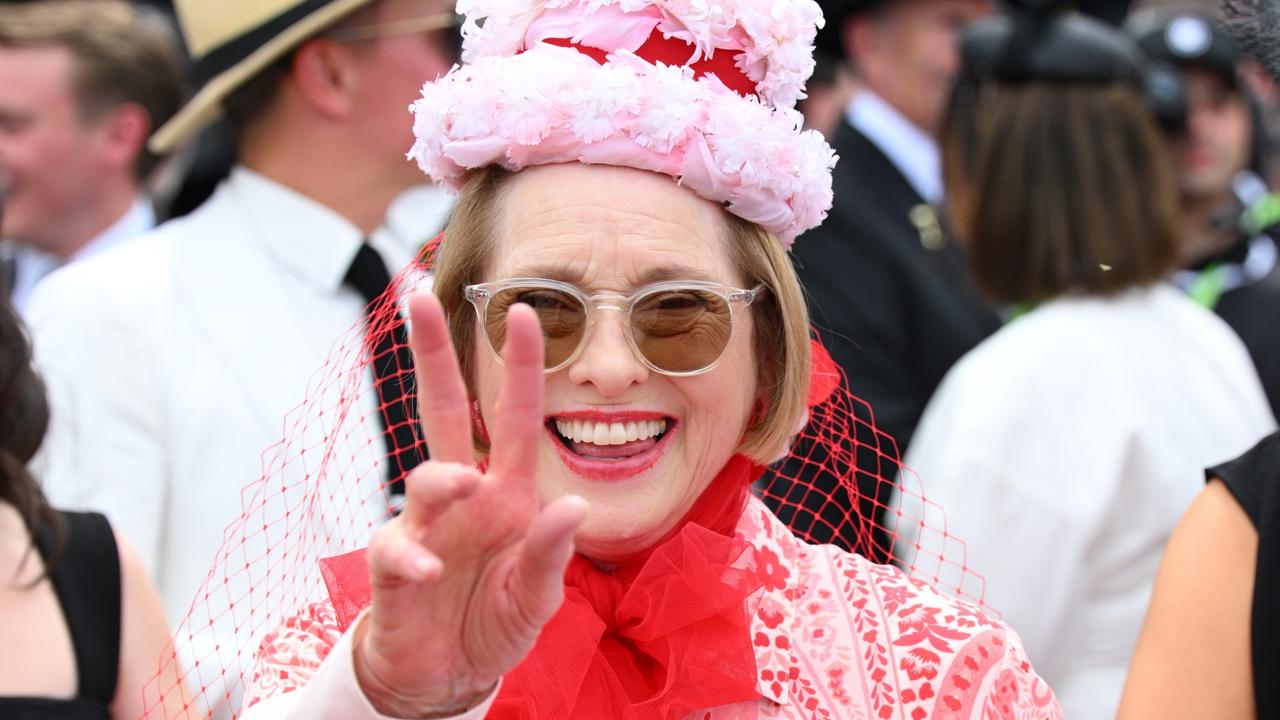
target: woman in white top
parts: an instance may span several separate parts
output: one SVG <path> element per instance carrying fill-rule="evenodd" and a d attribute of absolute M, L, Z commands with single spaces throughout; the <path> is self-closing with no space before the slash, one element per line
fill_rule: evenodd
<path fill-rule="evenodd" d="M 946 529 L 967 541 L 967 563 L 985 575 L 987 600 L 1021 631 L 1031 660 L 1054 687 L 1069 718 L 1113 718 L 1163 547 L 1179 517 L 1203 486 L 1201 468 L 1242 453 L 1275 425 L 1245 348 L 1224 324 L 1162 281 L 1175 261 L 1174 186 L 1141 90 L 1139 54 L 1123 35 L 1083 17 L 1053 12 L 1039 17 L 997 18 L 973 28 L 963 43 L 964 66 L 944 131 L 945 168 L 956 228 L 966 244 L 977 281 L 990 298 L 1013 309 L 1014 319 L 955 365 L 931 401 L 908 452 L 907 464 L 926 481 L 929 498 L 945 511 Z M 926 548 L 938 539 L 922 532 L 917 539 Z M 925 512 L 927 526 L 941 527 L 941 519 Z"/>

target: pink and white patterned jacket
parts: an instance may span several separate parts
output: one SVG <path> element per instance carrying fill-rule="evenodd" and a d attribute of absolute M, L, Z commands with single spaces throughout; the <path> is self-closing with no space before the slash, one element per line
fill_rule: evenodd
<path fill-rule="evenodd" d="M 751 628 L 757 663 L 759 700 L 694 712 L 689 720 L 923 719 L 948 720 L 1059 719 L 1063 714 L 1051 690 L 1033 670 L 1014 631 L 965 602 L 944 597 L 895 568 L 874 563 L 831 546 L 808 545 L 794 536 L 759 500 L 752 498 L 737 528 L 738 536 L 755 547 L 762 589 L 748 601 L 753 609 Z M 341 633 L 331 604 L 310 605 L 263 640 L 246 695 L 247 718 L 383 718 L 367 703 L 354 678 L 349 633 Z M 489 700 L 456 720 L 481 720 L 497 692 Z"/>

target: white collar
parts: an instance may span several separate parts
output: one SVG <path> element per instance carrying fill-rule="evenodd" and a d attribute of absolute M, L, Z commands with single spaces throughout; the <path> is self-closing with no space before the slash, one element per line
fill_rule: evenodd
<path fill-rule="evenodd" d="M 12 305 L 21 313 L 36 285 L 46 276 L 64 264 L 79 261 L 102 252 L 146 232 L 154 227 L 156 221 L 154 211 L 149 201 L 144 196 L 138 195 L 125 213 L 66 260 L 27 246 L 14 244 L 12 251 L 12 260 L 14 264 L 14 283 L 11 293 Z"/>
<path fill-rule="evenodd" d="M 149 200 L 140 194 L 134 200 L 129 209 L 109 227 L 71 256 L 67 262 L 78 261 L 99 253 L 122 242 L 142 234 L 156 226 L 156 219 L 154 210 Z"/>
<path fill-rule="evenodd" d="M 302 280 L 325 292 L 334 292 L 339 290 L 364 236 L 352 222 L 330 208 L 244 166 L 235 166 L 224 188 L 243 211 L 253 238 L 278 262 Z M 419 249 L 439 231 L 445 211 L 440 201 L 446 194 L 441 190 L 412 188 L 393 201 L 387 221 L 370 235 L 369 242 L 382 256 L 392 274 L 412 261 Z"/>
<path fill-rule="evenodd" d="M 930 204 L 939 205 L 944 198 L 940 151 L 936 140 L 909 120 L 890 104 L 871 90 L 863 88 L 856 93 L 845 110 L 846 121 L 864 135 L 886 155 L 923 199 Z"/>

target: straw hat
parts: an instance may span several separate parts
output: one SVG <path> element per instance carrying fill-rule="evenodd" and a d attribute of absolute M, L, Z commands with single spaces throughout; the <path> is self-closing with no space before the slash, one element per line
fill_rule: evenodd
<path fill-rule="evenodd" d="M 195 96 L 171 119 L 156 131 L 149 141 L 149 148 L 156 153 L 168 152 L 212 121 L 220 112 L 223 99 L 300 43 L 373 0 L 177 0 L 175 4 L 187 45 L 195 64 L 195 73 L 202 86 Z"/>

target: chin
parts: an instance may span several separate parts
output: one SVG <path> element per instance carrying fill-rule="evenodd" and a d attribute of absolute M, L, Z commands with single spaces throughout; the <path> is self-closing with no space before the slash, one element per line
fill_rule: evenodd
<path fill-rule="evenodd" d="M 656 524 L 636 519 L 634 511 L 619 507 L 603 508 L 593 505 L 588 513 L 588 517 L 575 538 L 576 551 L 586 557 L 599 562 L 615 562 L 624 560 L 650 550 L 664 537 L 674 523 Z"/>
<path fill-rule="evenodd" d="M 634 422 L 653 424 L 649 427 L 640 426 L 615 439 L 613 452 L 583 445 L 584 428 L 565 425 L 565 415 L 547 417 L 540 457 L 540 484 L 543 503 L 566 494 L 581 495 L 589 504 L 588 516 L 575 537 L 577 553 L 601 563 L 619 562 L 651 549 L 668 535 L 698 499 L 694 486 L 705 487 L 700 469 L 685 466 L 684 427 L 676 418 L 667 416 L 641 417 Z"/>
<path fill-rule="evenodd" d="M 590 487 L 579 493 L 589 502 L 588 514 L 575 539 L 578 552 L 593 559 L 604 561 L 622 560 L 650 550 L 669 535 L 687 513 L 694 499 L 683 497 L 673 498 L 662 494 L 663 489 L 651 483 L 646 487 L 637 487 L 634 492 L 620 495 L 607 492 L 590 492 Z"/>

